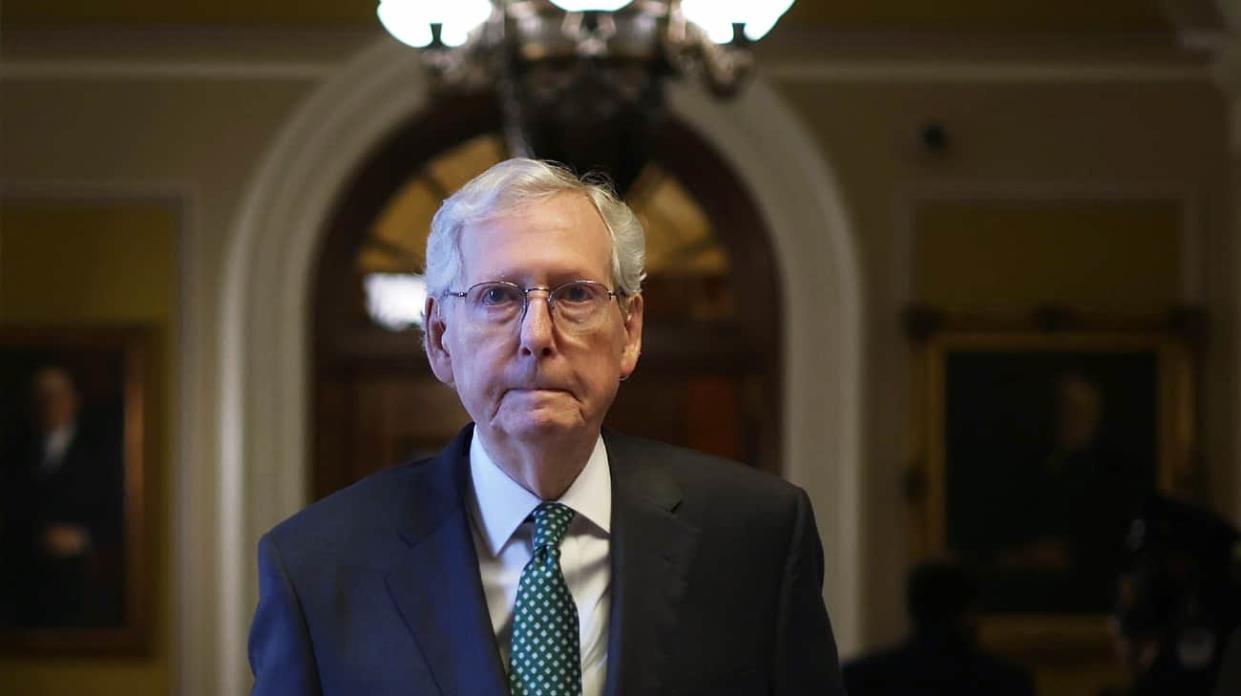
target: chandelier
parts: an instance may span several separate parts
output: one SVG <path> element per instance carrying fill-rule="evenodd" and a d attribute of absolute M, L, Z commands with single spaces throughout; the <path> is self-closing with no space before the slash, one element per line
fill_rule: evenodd
<path fill-rule="evenodd" d="M 504 115 L 505 136 L 512 154 L 561 161 L 580 171 L 600 169 L 611 175 L 622 194 L 637 177 L 658 137 L 665 114 L 663 87 L 666 78 L 683 75 L 700 78 L 712 93 L 723 98 L 736 94 L 754 69 L 750 45 L 768 33 L 794 0 L 381 0 L 377 13 L 382 24 L 397 40 L 420 50 L 421 56 L 440 88 L 468 91 L 495 90 Z"/>

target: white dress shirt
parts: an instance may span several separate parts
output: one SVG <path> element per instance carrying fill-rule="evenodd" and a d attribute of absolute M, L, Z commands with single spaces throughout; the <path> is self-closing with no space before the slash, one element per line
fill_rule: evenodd
<path fill-rule="evenodd" d="M 76 432 L 76 426 L 73 422 L 58 428 L 43 438 L 43 454 L 39 469 L 41 474 L 49 475 L 57 471 L 63 463 Z"/>
<path fill-rule="evenodd" d="M 610 557 L 611 481 L 606 450 L 600 437 L 585 467 L 559 501 L 576 512 L 561 545 L 561 567 L 576 606 L 579 619 L 583 696 L 602 696 L 605 684 L 610 597 Z M 473 534 L 486 601 L 504 666 L 508 671 L 513 613 L 521 572 L 532 557 L 533 522 L 526 520 L 542 500 L 513 480 L 494 463 L 476 434 L 471 441 L 470 462 L 473 496 L 471 502 Z"/>

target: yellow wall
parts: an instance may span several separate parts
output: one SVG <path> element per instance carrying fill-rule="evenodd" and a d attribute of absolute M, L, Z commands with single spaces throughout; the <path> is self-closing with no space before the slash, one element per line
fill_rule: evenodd
<path fill-rule="evenodd" d="M 42 694 L 168 694 L 171 686 L 170 613 L 170 507 L 171 417 L 174 331 L 176 306 L 176 241 L 180 220 L 173 204 L 153 201 L 94 202 L 39 200 L 7 200 L 0 204 L 0 325 L 75 326 L 142 325 L 154 332 L 155 383 L 147 390 L 152 437 L 144 453 L 147 489 L 146 526 L 149 548 L 144 574 L 148 583 L 149 654 L 135 657 L 0 657 L 0 694 L 35 696 Z"/>
<path fill-rule="evenodd" d="M 1026 312 L 1035 307 L 1051 304 L 1081 309 L 1126 312 L 1161 312 L 1181 299 L 1181 206 L 1174 200 L 1037 200 L 1003 201 L 967 200 L 925 202 L 918 207 L 915 226 L 916 300 L 946 310 L 1001 313 Z"/>

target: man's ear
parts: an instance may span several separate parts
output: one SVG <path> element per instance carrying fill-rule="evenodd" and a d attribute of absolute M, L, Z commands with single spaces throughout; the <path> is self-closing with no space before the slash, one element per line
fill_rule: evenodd
<path fill-rule="evenodd" d="M 439 380 L 450 387 L 454 386 L 454 381 L 450 351 L 445 342 L 445 338 L 448 328 L 440 305 L 434 296 L 429 296 L 424 307 L 424 346 L 432 371 Z"/>
<path fill-rule="evenodd" d="M 627 379 L 636 367 L 641 351 L 642 340 L 644 303 L 642 294 L 638 294 L 629 299 L 628 310 L 624 318 L 625 342 L 621 357 L 620 367 L 621 379 Z"/>

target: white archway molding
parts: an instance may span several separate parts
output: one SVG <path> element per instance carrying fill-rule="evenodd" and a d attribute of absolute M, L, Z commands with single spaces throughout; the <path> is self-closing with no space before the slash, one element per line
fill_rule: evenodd
<path fill-rule="evenodd" d="M 842 190 L 818 153 L 821 149 L 773 88 L 757 79 L 735 100 L 723 104 L 683 84 L 670 91 L 671 109 L 708 140 L 749 187 L 771 234 L 778 259 L 784 302 L 784 475 L 805 489 L 812 500 L 828 566 L 825 593 L 842 653 L 858 648 L 861 636 L 862 504 L 860 441 L 863 406 L 862 281 L 852 227 L 843 202 Z"/>
<path fill-rule="evenodd" d="M 310 297 L 314 263 L 334 202 L 359 163 L 396 128 L 427 105 L 427 84 L 414 52 L 384 38 L 344 65 L 312 94 L 282 130 L 249 183 L 230 234 L 221 299 L 218 354 L 220 454 L 212 491 L 199 492 L 213 501 L 198 518 L 186 520 L 188 536 L 204 540 L 193 552 L 183 551 L 180 577 L 202 591 L 184 593 L 209 604 L 208 618 L 180 626 L 183 644 L 199 648 L 182 654 L 183 693 L 245 692 L 249 677 L 244 651 L 250 614 L 258 595 L 253 553 L 260 534 L 307 503 Z M 786 298 L 785 361 L 785 472 L 807 490 L 815 505 L 828 563 L 827 595 L 842 650 L 856 646 L 860 630 L 860 437 L 862 344 L 860 269 L 839 187 L 817 154 L 820 149 L 771 87 L 758 80 L 736 101 L 723 106 L 695 88 L 677 86 L 670 95 L 672 111 L 699 131 L 748 184 L 774 238 Z M 200 685 L 208 674 L 216 688 Z"/>

